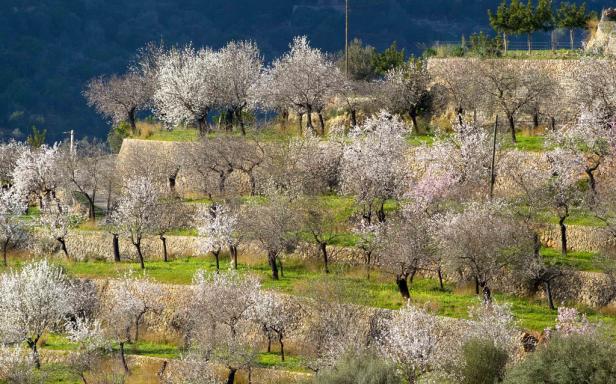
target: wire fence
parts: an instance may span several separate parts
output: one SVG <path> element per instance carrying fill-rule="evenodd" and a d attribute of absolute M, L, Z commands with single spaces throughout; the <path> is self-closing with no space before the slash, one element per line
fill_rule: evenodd
<path fill-rule="evenodd" d="M 564 41 L 549 41 L 542 40 L 538 41 L 531 41 L 531 50 L 550 50 L 571 49 L 571 42 L 568 40 Z M 508 50 L 512 51 L 519 50 L 528 50 L 528 41 L 508 41 Z M 437 40 L 432 42 L 432 47 L 447 46 L 460 46 L 462 41 L 441 41 Z M 573 45 L 573 49 L 582 49 L 584 46 L 584 41 L 576 40 Z M 467 46 L 469 45 L 468 39 L 466 42 Z"/>

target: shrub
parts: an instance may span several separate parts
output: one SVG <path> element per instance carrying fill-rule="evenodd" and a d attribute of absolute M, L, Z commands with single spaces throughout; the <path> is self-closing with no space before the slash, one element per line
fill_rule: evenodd
<path fill-rule="evenodd" d="M 505 384 L 529 384 L 540 383 L 563 384 L 576 384 L 580 383 L 593 384 L 613 384 L 616 377 L 616 346 L 599 336 L 569 335 L 571 336 L 556 336 L 521 363 L 512 369 L 506 376 Z"/>
<path fill-rule="evenodd" d="M 396 373 L 395 369 L 391 364 L 387 363 L 381 358 L 371 353 L 365 353 L 361 354 L 351 354 L 346 356 L 334 367 L 316 376 L 315 380 L 315 384 L 401 384 L 402 382 L 400 378 Z"/>
<path fill-rule="evenodd" d="M 496 347 L 492 341 L 481 339 L 470 339 L 463 347 L 463 363 L 461 368 L 462 384 L 492 384 L 501 382 L 504 377 L 505 370 L 505 366 L 508 360 L 508 356 L 507 352 L 500 348 Z"/>

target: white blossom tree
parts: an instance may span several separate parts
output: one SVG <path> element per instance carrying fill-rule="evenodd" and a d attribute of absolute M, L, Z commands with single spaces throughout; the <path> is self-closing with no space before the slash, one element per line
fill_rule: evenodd
<path fill-rule="evenodd" d="M 388 71 L 382 86 L 383 99 L 387 107 L 391 112 L 401 114 L 408 113 L 412 121 L 413 128 L 418 135 L 419 129 L 417 119 L 418 115 L 424 110 L 428 110 L 430 101 L 428 89 L 430 81 L 430 76 L 425 61 L 417 59 L 412 59 L 403 65 Z"/>
<path fill-rule="evenodd" d="M 146 276 L 139 276 L 128 273 L 124 275 L 121 279 L 114 284 L 110 285 L 105 294 L 105 300 L 102 311 L 102 323 L 104 335 L 110 340 L 119 344 L 121 362 L 126 373 L 130 372 L 125 357 L 125 344 L 139 340 L 140 327 L 146 315 L 152 313 L 158 313 L 163 307 L 161 301 L 162 291 L 159 285 L 150 281 Z"/>
<path fill-rule="evenodd" d="M 57 193 L 63 181 L 60 164 L 60 153 L 58 145 L 48 146 L 44 145 L 39 148 L 30 148 L 22 152 L 20 157 L 17 160 L 12 175 L 15 191 L 27 200 L 29 197 L 34 196 L 38 199 L 40 207 L 45 202 L 51 201 L 57 198 Z"/>
<path fill-rule="evenodd" d="M 78 224 L 83 220 L 83 216 L 77 211 L 64 202 L 59 199 L 52 202 L 44 203 L 41 210 L 41 213 L 38 219 L 38 223 L 43 227 L 45 231 L 52 240 L 58 242 L 61 250 L 67 259 L 71 259 L 70 258 L 66 243 L 66 239 L 69 234 L 69 230 L 74 226 Z"/>
<path fill-rule="evenodd" d="M 146 177 L 138 177 L 128 182 L 124 189 L 124 192 L 115 209 L 111 214 L 111 221 L 115 227 L 119 228 L 121 232 L 129 237 L 137 252 L 139 262 L 142 269 L 145 268 L 143 254 L 141 244 L 144 237 L 149 234 L 155 229 L 156 217 L 156 212 L 160 198 L 160 190 Z"/>
<path fill-rule="evenodd" d="M 136 118 L 136 112 L 143 110 L 149 105 L 151 95 L 149 79 L 137 73 L 130 72 L 122 75 L 114 75 L 107 78 L 101 77 L 91 80 L 86 87 L 83 93 L 87 100 L 88 104 L 96 109 L 96 111 L 111 121 L 112 124 L 116 125 L 122 122 L 128 122 L 133 133 L 137 133 Z"/>
<path fill-rule="evenodd" d="M 385 321 L 383 334 L 378 341 L 378 348 L 383 355 L 395 362 L 409 383 L 415 383 L 419 375 L 427 371 L 433 362 L 434 354 L 437 347 L 437 340 L 435 329 L 435 318 L 424 311 L 409 305 L 407 305 L 394 313 L 391 319 Z"/>
<path fill-rule="evenodd" d="M 45 260 L 27 265 L 20 270 L 8 272 L 0 276 L 0 334 L 4 343 L 15 343 L 26 342 L 31 351 L 34 365 L 38 368 L 40 367 L 40 359 L 37 344 L 39 340 L 44 333 L 56 330 L 63 325 L 66 315 L 71 312 L 73 305 L 70 300 L 70 285 L 61 268 L 52 265 Z"/>
<path fill-rule="evenodd" d="M 226 273 L 218 273 L 210 274 L 200 271 L 195 275 L 194 284 L 193 314 L 197 322 L 198 336 L 194 341 L 194 348 L 203 355 L 208 356 L 229 369 L 227 383 L 234 383 L 236 372 L 241 369 L 251 369 L 255 362 L 257 352 L 252 337 L 255 331 L 250 316 L 256 304 L 260 286 L 258 279 L 252 276 L 241 276 L 236 271 L 232 270 Z"/>
<path fill-rule="evenodd" d="M 12 140 L 5 143 L 0 143 L 0 186 L 11 186 L 13 183 L 13 171 L 17 164 L 17 160 L 21 157 L 22 153 L 28 150 L 27 144 Z"/>
<path fill-rule="evenodd" d="M 491 293 L 490 284 L 495 277 L 503 272 L 508 267 L 524 263 L 533 253 L 533 243 L 532 235 L 527 231 L 521 230 L 517 222 L 504 212 L 505 208 L 501 202 L 482 203 L 474 202 L 467 205 L 462 213 L 451 213 L 443 217 L 438 235 L 439 245 L 446 267 L 451 274 L 461 273 L 473 279 L 476 285 L 476 294 L 482 287 L 484 302 L 491 303 Z"/>
<path fill-rule="evenodd" d="M 277 339 L 280 349 L 281 360 L 285 362 L 285 356 L 284 343 L 290 334 L 298 331 L 302 323 L 304 312 L 301 306 L 292 299 L 265 292 L 257 294 L 255 305 L 252 309 L 251 319 L 259 324 L 268 341 L 267 353 L 271 352 L 271 344 L 273 339 Z"/>
<path fill-rule="evenodd" d="M 8 252 L 10 249 L 17 248 L 22 244 L 27 237 L 27 230 L 22 218 L 20 217 L 25 211 L 27 207 L 22 197 L 14 191 L 13 187 L 8 189 L 0 189 L 0 245 L 2 248 L 2 253 L 4 266 L 8 266 Z"/>
<path fill-rule="evenodd" d="M 262 72 L 263 68 L 263 60 L 260 52 L 256 44 L 250 41 L 233 41 L 229 43 L 218 52 L 218 60 L 216 60 L 216 68 L 215 72 L 216 80 L 214 85 L 218 100 L 217 104 L 223 109 L 226 109 L 227 117 L 227 124 L 231 124 L 235 120 L 239 125 L 241 131 L 244 136 L 246 132 L 243 114 L 246 109 L 254 105 L 254 98 L 255 88 Z"/>
<path fill-rule="evenodd" d="M 312 114 L 317 111 L 321 127 L 321 134 L 325 133 L 324 121 L 321 111 L 328 99 L 336 94 L 344 85 L 344 78 L 333 61 L 328 58 L 321 50 L 311 47 L 306 37 L 296 37 L 290 46 L 290 50 L 281 57 L 273 62 L 272 66 L 260 83 L 261 93 L 264 93 L 277 104 L 282 104 L 307 115 L 307 131 L 314 132 Z"/>
<path fill-rule="evenodd" d="M 237 229 L 237 218 L 226 206 L 215 204 L 210 207 L 202 210 L 199 214 L 197 219 L 199 236 L 199 246 L 202 252 L 206 253 L 210 252 L 214 255 L 216 262 L 216 271 L 219 272 L 220 268 L 219 259 L 221 251 L 225 248 L 233 245 L 234 240 Z M 235 258 L 233 267 L 237 268 L 237 261 Z"/>
<path fill-rule="evenodd" d="M 406 143 L 403 136 L 405 129 L 403 122 L 397 117 L 393 117 L 382 111 L 375 117 L 370 118 L 362 125 L 351 131 L 351 141 L 345 146 L 341 162 L 341 168 L 342 192 L 354 196 L 363 209 L 362 217 L 371 224 L 375 212 L 379 221 L 385 221 L 385 214 L 384 205 L 387 199 L 396 199 L 402 195 L 401 187 L 406 179 Z"/>
<path fill-rule="evenodd" d="M 198 50 L 189 45 L 183 48 L 173 49 L 166 53 L 161 59 L 160 69 L 158 73 L 158 85 L 154 97 L 155 110 L 160 119 L 173 126 L 196 123 L 201 134 L 205 133 L 208 129 L 207 117 L 209 112 L 216 104 L 216 93 L 214 72 L 220 56 L 206 47 Z"/>
<path fill-rule="evenodd" d="M 90 372 L 100 364 L 104 356 L 111 351 L 111 346 L 103 331 L 100 320 L 93 320 L 81 317 L 77 317 L 74 323 L 70 322 L 66 324 L 66 332 L 68 340 L 77 344 L 77 349 L 69 355 L 67 364 L 69 369 L 82 379 L 84 383 L 88 382 L 86 378 L 86 373 Z"/>

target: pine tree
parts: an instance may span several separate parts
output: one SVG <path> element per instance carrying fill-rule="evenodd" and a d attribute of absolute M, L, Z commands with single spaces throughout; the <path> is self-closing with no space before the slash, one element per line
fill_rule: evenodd
<path fill-rule="evenodd" d="M 510 21 L 510 8 L 508 7 L 507 0 L 503 0 L 498 7 L 494 15 L 491 10 L 488 10 L 488 14 L 490 23 L 493 29 L 498 33 L 502 33 L 503 37 L 503 41 L 505 53 L 507 52 L 508 48 L 508 35 L 513 32 Z"/>

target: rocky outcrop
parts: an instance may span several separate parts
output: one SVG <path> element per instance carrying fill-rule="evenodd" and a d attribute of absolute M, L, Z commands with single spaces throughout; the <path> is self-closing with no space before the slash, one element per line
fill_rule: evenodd
<path fill-rule="evenodd" d="M 607 55 L 612 56 L 616 56 L 616 8 L 608 8 L 603 11 L 601 20 L 598 25 L 597 30 L 592 38 L 588 43 L 585 50 L 590 53 Z"/>

